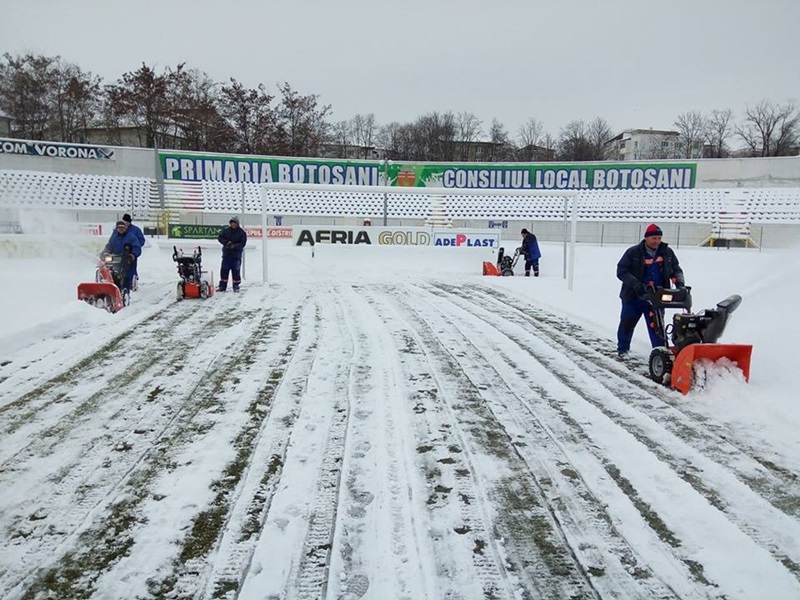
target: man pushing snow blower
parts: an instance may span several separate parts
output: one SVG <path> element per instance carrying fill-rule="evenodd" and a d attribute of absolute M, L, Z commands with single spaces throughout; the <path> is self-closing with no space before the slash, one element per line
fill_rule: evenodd
<path fill-rule="evenodd" d="M 708 309 L 696 314 L 690 313 L 692 302 L 690 289 L 685 286 L 684 273 L 673 250 L 661 241 L 662 231 L 657 225 L 651 224 L 646 228 L 643 241 L 627 249 L 617 265 L 617 277 L 623 282 L 620 294 L 622 305 L 618 334 L 617 352 L 622 359 L 628 356 L 634 330 L 641 316 L 645 316 L 653 349 L 649 359 L 649 373 L 653 380 L 673 387 L 686 394 L 694 382 L 694 362 L 700 359 L 717 360 L 725 357 L 737 364 L 748 380 L 752 346 L 724 344 L 716 344 L 723 332 L 729 316 L 740 304 L 742 298 L 736 294 L 717 304 L 716 309 Z M 664 313 L 666 308 L 680 308 L 684 313 L 674 315 L 671 325 L 665 325 Z"/>
<path fill-rule="evenodd" d="M 118 221 L 114 231 L 100 256 L 98 267 L 94 283 L 82 283 L 78 285 L 78 298 L 113 313 L 128 305 L 135 271 L 131 267 L 141 252 L 141 247 L 138 239 L 133 233 L 129 232 L 125 221 Z"/>

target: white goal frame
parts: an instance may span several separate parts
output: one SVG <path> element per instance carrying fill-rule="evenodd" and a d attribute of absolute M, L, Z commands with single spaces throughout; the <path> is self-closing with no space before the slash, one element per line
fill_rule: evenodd
<path fill-rule="evenodd" d="M 264 284 L 268 282 L 268 266 L 267 253 L 268 211 L 270 193 L 277 190 L 304 193 L 310 192 L 333 193 L 383 195 L 383 209 L 384 227 L 387 220 L 389 196 L 416 195 L 441 196 L 524 196 L 534 197 L 539 196 L 562 197 L 564 201 L 563 217 L 564 221 L 563 246 L 563 277 L 568 280 L 568 289 L 572 290 L 577 226 L 577 207 L 581 192 L 574 190 L 489 189 L 426 187 L 344 185 L 277 182 L 261 183 L 262 219 L 262 274 Z M 569 269 L 567 265 L 567 226 L 570 219 L 572 223 L 570 236 Z M 298 217 L 301 213 L 283 213 Z M 353 214 L 352 217 L 365 216 L 362 214 Z"/>

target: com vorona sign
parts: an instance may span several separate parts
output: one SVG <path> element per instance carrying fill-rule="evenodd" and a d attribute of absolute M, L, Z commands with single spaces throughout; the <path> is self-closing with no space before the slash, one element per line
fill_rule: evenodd
<path fill-rule="evenodd" d="M 0 139 L 0 153 L 56 158 L 81 159 L 114 160 L 114 150 L 102 147 L 46 142 L 25 141 L 10 139 Z"/>

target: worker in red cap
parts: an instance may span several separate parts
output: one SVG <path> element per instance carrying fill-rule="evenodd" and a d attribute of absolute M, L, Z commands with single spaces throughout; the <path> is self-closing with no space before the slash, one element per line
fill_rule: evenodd
<path fill-rule="evenodd" d="M 647 287 L 681 288 L 685 286 L 683 271 L 674 252 L 666 243 L 662 242 L 662 230 L 655 224 L 651 224 L 646 227 L 642 241 L 626 250 L 617 265 L 617 276 L 622 282 L 620 296 L 622 305 L 619 325 L 617 334 L 618 340 L 617 351 L 620 357 L 625 358 L 629 353 L 634 330 L 643 314 L 646 319 L 653 306 L 643 298 Z M 654 327 L 648 326 L 648 332 L 653 347 L 666 346 L 668 341 L 662 339 Z"/>

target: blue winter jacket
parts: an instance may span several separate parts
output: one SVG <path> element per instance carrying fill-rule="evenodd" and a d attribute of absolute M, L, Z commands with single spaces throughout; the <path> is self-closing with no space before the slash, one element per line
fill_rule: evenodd
<path fill-rule="evenodd" d="M 247 241 L 247 234 L 241 226 L 234 229 L 229 226 L 223 229 L 218 236 L 218 240 L 222 247 L 223 257 L 234 258 L 240 258 Z"/>
<path fill-rule="evenodd" d="M 537 261 L 541 258 L 541 254 L 537 239 L 535 235 L 531 233 L 527 233 L 523 238 L 521 247 L 520 248 L 520 252 L 525 256 L 526 260 L 533 261 Z"/>
<path fill-rule="evenodd" d="M 128 228 L 122 235 L 115 229 L 111 235 L 105 248 L 105 251 L 115 254 L 123 254 L 130 253 L 137 257 L 141 256 L 141 243 L 135 234 Z M 130 250 L 126 253 L 126 245 L 130 245 Z"/>
<path fill-rule="evenodd" d="M 139 241 L 141 247 L 143 248 L 146 243 L 145 237 L 141 229 L 137 226 L 131 223 L 128 226 L 127 230 L 135 235 Z"/>
<path fill-rule="evenodd" d="M 656 250 L 654 258 L 649 258 L 645 249 L 645 241 L 641 242 L 627 249 L 617 264 L 617 278 L 622 281 L 620 293 L 620 298 L 626 301 L 633 300 L 641 296 L 644 286 L 648 283 L 646 275 L 649 268 L 656 268 L 660 270 L 661 282 L 664 287 L 669 287 L 673 279 L 675 284 L 681 286 L 685 284 L 683 271 L 673 250 L 666 243 L 661 242 Z"/>

